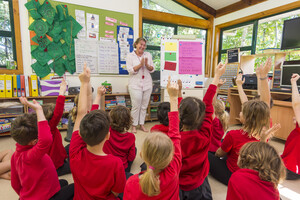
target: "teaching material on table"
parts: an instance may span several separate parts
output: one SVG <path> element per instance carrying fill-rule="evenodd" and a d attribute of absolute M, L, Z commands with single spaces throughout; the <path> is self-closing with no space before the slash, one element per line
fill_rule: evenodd
<path fill-rule="evenodd" d="M 166 87 L 168 80 L 168 76 L 171 76 L 171 81 L 176 82 L 180 78 L 182 82 L 183 88 L 204 87 L 204 68 L 205 52 L 204 48 L 205 46 L 205 42 L 201 40 L 184 40 L 174 39 L 162 38 L 161 43 L 161 60 L 160 75 L 161 73 L 160 83 L 161 87 Z"/>

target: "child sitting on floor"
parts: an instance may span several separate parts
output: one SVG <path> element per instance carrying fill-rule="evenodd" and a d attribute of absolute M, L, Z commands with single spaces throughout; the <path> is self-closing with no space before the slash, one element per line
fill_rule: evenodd
<path fill-rule="evenodd" d="M 291 180 L 300 179 L 300 147 L 299 143 L 300 139 L 300 130 L 299 126 L 300 122 L 300 98 L 297 83 L 298 82 L 300 77 L 299 74 L 293 74 L 292 79 L 291 77 L 292 93 L 292 104 L 296 120 L 296 127 L 289 135 L 286 141 L 284 151 L 282 155 L 281 156 L 284 162 L 287 169 L 287 175 L 286 179 Z"/>
<path fill-rule="evenodd" d="M 277 188 L 280 181 L 284 179 L 285 175 L 285 168 L 283 163 L 275 148 L 268 144 L 264 142 L 250 142 L 241 147 L 240 154 L 238 160 L 238 166 L 241 168 L 234 173 L 233 173 L 229 181 L 227 193 L 227 200 L 256 200 L 259 196 L 259 199 L 270 200 L 280 200 L 279 192 Z"/>
<path fill-rule="evenodd" d="M 124 189 L 126 180 L 123 164 L 120 158 L 104 153 L 103 148 L 105 141 L 109 139 L 109 130 L 110 120 L 108 114 L 102 110 L 94 110 L 88 113 L 91 108 L 89 102 L 91 102 L 92 92 L 90 84 L 90 69 L 85 66 L 83 71 L 79 76 L 81 84 L 79 97 L 78 110 L 73 133 L 70 144 L 70 164 L 75 186 L 75 190 L 74 199 L 116 199 L 119 193 L 122 193 Z"/>
<path fill-rule="evenodd" d="M 169 114 L 169 130 L 167 134 L 157 132 L 149 134 L 144 140 L 141 152 L 141 156 L 147 165 L 147 170 L 135 175 L 131 176 L 126 183 L 124 194 L 124 200 L 141 199 L 155 199 L 159 200 L 163 199 L 174 200 L 178 200 L 179 194 L 179 174 L 181 166 L 181 158 L 180 137 L 179 130 L 178 107 L 177 101 L 178 89 L 177 84 L 170 84 L 170 76 L 167 87 L 170 98 L 170 104 L 171 106 Z"/>
<path fill-rule="evenodd" d="M 11 158 L 14 152 L 11 150 L 5 150 L 0 152 L 0 178 L 1 178 L 9 180 L 11 179 L 11 171 L 10 173 L 11 167 Z"/>
<path fill-rule="evenodd" d="M 53 137 L 43 112 L 42 106 L 33 99 L 33 103 L 28 102 L 25 97 L 20 97 L 21 103 L 33 109 L 36 113 L 19 115 L 12 123 L 11 131 L 11 135 L 16 142 L 16 150 L 11 159 L 11 184 L 13 189 L 14 189 L 21 199 L 72 199 L 74 194 L 74 187 L 72 184 L 67 187 L 67 181 L 63 180 L 59 181 L 57 173 L 53 162 L 47 153 L 48 153 L 53 141 Z M 63 189 L 60 187 L 64 185 Z"/>

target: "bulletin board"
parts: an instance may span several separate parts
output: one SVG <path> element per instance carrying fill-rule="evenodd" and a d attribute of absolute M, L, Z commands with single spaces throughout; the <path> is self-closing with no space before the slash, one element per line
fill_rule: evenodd
<path fill-rule="evenodd" d="M 204 87 L 205 69 L 205 42 L 202 40 L 188 40 L 168 39 L 162 38 L 161 43 L 161 65 L 160 69 L 161 77 L 160 84 L 162 88 L 166 87 L 168 79 L 168 76 L 171 76 L 171 81 L 176 82 L 179 78 L 182 82 L 183 88 L 187 88 Z"/>
<path fill-rule="evenodd" d="M 102 41 L 114 42 L 117 44 L 117 26 L 133 27 L 133 15 L 125 13 L 118 12 L 95 8 L 72 4 L 58 1 L 50 0 L 38 0 L 39 4 L 42 5 L 46 2 L 54 8 L 57 13 L 59 12 L 55 8 L 60 5 L 64 9 L 63 12 L 67 12 L 67 14 L 71 16 L 83 27 L 77 35 L 73 39 L 73 43 L 71 43 L 72 51 L 72 61 L 70 65 L 75 68 L 75 50 L 74 46 L 75 44 L 74 39 L 93 40 Z M 52 62 L 56 62 L 55 59 L 57 58 L 54 58 L 48 62 L 42 63 L 43 67 L 48 70 L 38 70 L 44 73 L 39 77 L 45 76 L 50 73 L 49 66 Z M 32 40 L 37 34 L 32 30 L 30 31 L 31 47 L 31 51 L 34 51 L 39 46 Z M 65 70 L 71 73 L 71 74 L 75 72 L 75 70 L 68 70 L 64 64 L 66 59 L 65 55 L 59 58 L 61 68 L 65 67 Z M 28 15 L 30 16 L 29 21 L 30 25 L 35 21 L 32 17 L 32 12 Z M 53 38 L 46 34 L 47 41 L 53 42 Z M 65 41 L 61 38 L 58 42 L 59 44 L 64 45 Z M 92 18 L 97 23 L 92 23 L 88 18 Z M 118 62 L 118 55 L 112 54 Z M 64 73 L 64 71 L 60 69 L 60 74 L 55 72 L 60 75 Z M 52 24 L 48 23 L 49 29 L 50 30 Z M 33 59 L 33 64 L 37 63 L 35 59 Z M 119 73 L 114 70 L 110 73 Z M 35 0 L 31 0 L 27 2 L 35 2 Z M 119 68 L 119 63 L 117 63 L 117 67 Z M 102 73 L 101 70 L 96 73 Z M 104 73 L 109 73 L 109 71 L 105 71 Z M 32 11 L 32 9 L 28 9 L 28 11 Z M 83 16 L 82 20 L 79 19 Z M 35 72 L 37 70 L 33 68 Z"/>

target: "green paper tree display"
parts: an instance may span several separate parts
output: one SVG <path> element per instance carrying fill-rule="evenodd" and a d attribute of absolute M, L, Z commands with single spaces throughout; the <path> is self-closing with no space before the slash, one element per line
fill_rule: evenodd
<path fill-rule="evenodd" d="M 29 27 L 29 30 L 34 31 L 36 35 L 31 40 L 39 45 L 32 46 L 31 56 L 38 61 L 31 65 L 31 66 L 37 75 L 42 78 L 51 73 L 51 68 L 57 75 L 62 76 L 67 71 L 72 74 L 76 72 L 75 61 L 75 50 L 74 41 L 79 31 L 83 28 L 73 17 L 69 15 L 68 8 L 66 5 L 60 4 L 53 8 L 49 0 L 41 1 L 43 0 L 30 0 L 25 5 L 30 15 L 34 20 Z M 48 35 L 51 37 L 49 41 Z M 52 62 L 49 66 L 48 63 Z"/>

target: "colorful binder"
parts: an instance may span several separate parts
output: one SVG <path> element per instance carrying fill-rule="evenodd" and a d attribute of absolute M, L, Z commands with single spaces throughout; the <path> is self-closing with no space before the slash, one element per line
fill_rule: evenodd
<path fill-rule="evenodd" d="M 7 98 L 12 97 L 12 75 L 5 75 L 5 97 Z"/>
<path fill-rule="evenodd" d="M 20 75 L 21 85 L 21 96 L 25 97 L 26 96 L 25 87 L 25 79 L 24 75 Z"/>
<path fill-rule="evenodd" d="M 25 93 L 26 97 L 29 97 L 30 96 L 29 87 L 28 75 L 24 75 L 25 87 Z"/>
<path fill-rule="evenodd" d="M 5 98 L 5 75 L 0 75 L 0 98 Z"/>
<path fill-rule="evenodd" d="M 17 96 L 20 97 L 21 97 L 21 75 L 17 75 Z"/>
<path fill-rule="evenodd" d="M 13 96 L 16 97 L 18 96 L 17 91 L 17 76 L 15 75 L 12 76 L 13 82 L 12 86 L 13 88 Z"/>
<path fill-rule="evenodd" d="M 38 79 L 37 75 L 31 75 L 31 92 L 33 97 L 37 97 L 38 95 Z"/>

